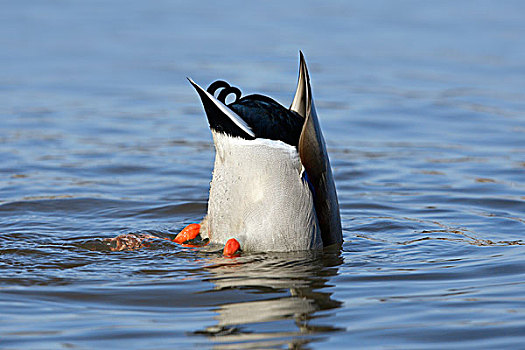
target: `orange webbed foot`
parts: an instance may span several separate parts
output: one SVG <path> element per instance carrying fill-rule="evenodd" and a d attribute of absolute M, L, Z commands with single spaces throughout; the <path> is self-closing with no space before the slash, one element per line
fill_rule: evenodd
<path fill-rule="evenodd" d="M 223 251 L 223 255 L 226 257 L 235 257 L 240 255 L 241 250 L 240 243 L 234 238 L 232 238 L 227 241 Z"/>
<path fill-rule="evenodd" d="M 201 226 L 200 224 L 188 224 L 172 241 L 180 244 L 184 244 L 183 243 L 194 239 L 199 235 Z"/>

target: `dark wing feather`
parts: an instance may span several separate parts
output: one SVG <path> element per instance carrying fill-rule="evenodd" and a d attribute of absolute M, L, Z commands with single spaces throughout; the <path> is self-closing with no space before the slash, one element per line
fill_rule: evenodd
<path fill-rule="evenodd" d="M 254 94 L 242 98 L 234 103 L 227 106 L 238 114 L 248 124 L 255 134 L 256 138 L 263 138 L 282 141 L 293 146 L 298 146 L 299 139 L 303 125 L 304 119 L 297 113 L 286 108 L 271 98 L 262 95 Z"/>
<path fill-rule="evenodd" d="M 332 174 L 329 158 L 326 149 L 324 138 L 322 134 L 314 104 L 312 94 L 307 67 L 303 54 L 300 52 L 300 69 L 297 90 L 290 109 L 300 114 L 304 119 L 304 123 L 300 137 L 298 148 L 301 161 L 306 170 L 309 179 L 314 189 L 314 202 L 317 216 L 321 230 L 322 239 L 325 247 L 334 244 L 341 244 L 343 240 L 338 201 L 335 185 Z"/>

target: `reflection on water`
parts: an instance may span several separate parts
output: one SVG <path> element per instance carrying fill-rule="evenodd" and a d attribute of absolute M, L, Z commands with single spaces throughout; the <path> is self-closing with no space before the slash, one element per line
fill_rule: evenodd
<path fill-rule="evenodd" d="M 287 345 L 292 348 L 310 342 L 316 335 L 340 331 L 341 328 L 319 321 L 317 312 L 339 308 L 343 303 L 332 298 L 332 293 L 326 291 L 330 277 L 337 275 L 339 266 L 344 261 L 338 252 L 303 252 L 299 253 L 251 255 L 245 258 L 237 258 L 230 261 L 221 258 L 205 268 L 212 274 L 205 280 L 213 283 L 214 289 L 206 292 L 212 299 L 215 292 L 227 290 L 240 290 L 248 299 L 240 302 L 226 302 L 217 308 L 216 323 L 196 332 L 211 337 L 213 342 L 243 342 L 243 348 Z M 262 332 L 250 328 L 250 324 L 258 324 L 256 329 L 261 328 Z"/>

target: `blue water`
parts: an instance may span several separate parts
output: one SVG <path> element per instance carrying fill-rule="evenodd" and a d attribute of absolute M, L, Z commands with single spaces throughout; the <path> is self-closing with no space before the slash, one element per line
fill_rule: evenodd
<path fill-rule="evenodd" d="M 525 46 L 525 5 L 518 1 L 435 2 L 403 1 L 346 2 L 301 1 L 249 3 L 234 0 L 210 3 L 159 1 L 39 1 L 2 1 L 0 29 L 0 347 L 8 349 L 109 348 L 219 348 L 519 349 L 525 345 Z M 186 79 L 188 75 L 203 86 L 222 78 L 248 93 L 263 93 L 288 106 L 295 90 L 299 48 L 306 54 L 312 80 L 314 97 L 331 158 L 340 201 L 345 242 L 341 252 L 278 254 L 247 254 L 227 260 L 218 252 L 186 248 L 162 240 L 145 249 L 110 253 L 101 240 L 124 233 L 148 233 L 171 238 L 188 223 L 199 221 L 205 213 L 214 154 L 210 133 L 198 98 Z"/>

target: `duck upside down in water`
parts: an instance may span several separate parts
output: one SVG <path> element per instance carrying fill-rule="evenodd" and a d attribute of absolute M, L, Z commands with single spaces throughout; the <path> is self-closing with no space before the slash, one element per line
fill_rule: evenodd
<path fill-rule="evenodd" d="M 314 104 L 305 57 L 300 53 L 299 77 L 296 92 L 290 108 L 286 108 L 271 98 L 256 94 L 241 97 L 241 91 L 223 81 L 215 81 L 205 90 L 190 79 L 202 102 L 214 140 L 216 155 L 209 197 L 207 214 L 201 223 L 188 225 L 173 241 L 181 244 L 190 242 L 196 238 L 224 246 L 224 255 L 231 256 L 243 251 L 294 251 L 316 249 L 342 243 L 342 231 L 337 196 L 329 160 Z M 143 241 L 154 237 L 145 237 L 124 235 L 107 240 L 113 250 L 134 249 L 141 246 Z M 236 97 L 232 103 L 226 104 L 226 97 L 232 94 Z"/>

